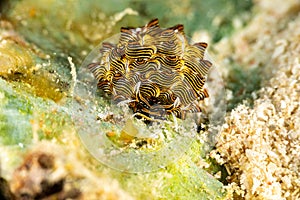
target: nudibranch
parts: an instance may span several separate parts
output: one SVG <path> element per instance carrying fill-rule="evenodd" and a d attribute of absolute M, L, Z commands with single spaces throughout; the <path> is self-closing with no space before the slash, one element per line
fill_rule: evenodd
<path fill-rule="evenodd" d="M 89 64 L 89 68 L 98 82 L 98 86 L 106 95 L 110 97 L 117 103 L 125 103 L 132 109 L 136 116 L 148 119 L 164 119 L 171 114 L 179 118 L 184 119 L 187 112 L 201 112 L 200 103 L 203 99 L 208 97 L 208 93 L 204 86 L 207 74 L 212 64 L 210 61 L 204 59 L 205 51 L 207 47 L 207 43 L 201 43 L 190 44 L 184 33 L 184 26 L 180 24 L 166 29 L 160 28 L 158 19 L 154 19 L 144 26 L 137 28 L 121 28 L 121 32 L 119 40 L 117 44 L 103 42 L 100 51 L 101 57 L 95 62 Z"/>

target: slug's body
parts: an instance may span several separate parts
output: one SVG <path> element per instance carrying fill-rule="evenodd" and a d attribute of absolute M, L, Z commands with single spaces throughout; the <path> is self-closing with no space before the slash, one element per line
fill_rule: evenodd
<path fill-rule="evenodd" d="M 177 25 L 173 27 L 165 29 L 160 28 L 156 18 L 143 27 L 139 28 L 121 28 L 121 35 L 118 44 L 103 43 L 100 50 L 101 58 L 98 62 L 89 64 L 89 67 L 98 82 L 98 87 L 117 102 L 125 102 L 133 111 L 137 116 L 141 116 L 148 119 L 163 119 L 168 115 L 173 114 L 179 118 L 184 118 L 186 112 L 200 112 L 199 102 L 208 96 L 207 91 L 203 88 L 208 71 L 211 66 L 210 62 L 204 59 L 204 55 L 207 43 L 197 43 L 190 45 L 183 31 L 183 25 Z"/>

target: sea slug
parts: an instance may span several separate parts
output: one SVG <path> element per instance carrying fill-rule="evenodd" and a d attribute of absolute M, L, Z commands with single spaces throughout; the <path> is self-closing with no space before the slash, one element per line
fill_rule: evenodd
<path fill-rule="evenodd" d="M 208 71 L 212 65 L 210 61 L 204 59 L 205 50 L 207 47 L 207 43 L 200 43 L 190 44 L 183 31 L 184 26 L 180 24 L 166 29 L 160 28 L 158 19 L 154 19 L 144 26 L 139 28 L 121 28 L 121 32 L 119 40 L 117 44 L 103 42 L 100 51 L 101 56 L 99 60 L 88 65 L 89 68 L 98 82 L 98 87 L 103 91 L 106 96 L 110 97 L 117 103 L 124 103 L 128 105 L 139 118 L 152 119 L 164 119 L 171 114 L 184 120 L 186 112 L 201 112 L 199 102 L 208 96 L 208 93 L 204 87 L 204 85 Z"/>

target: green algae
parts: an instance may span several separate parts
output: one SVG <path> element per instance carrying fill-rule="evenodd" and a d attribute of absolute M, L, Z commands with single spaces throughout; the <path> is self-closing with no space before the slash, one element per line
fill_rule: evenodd
<path fill-rule="evenodd" d="M 38 124 L 38 140 L 55 140 L 59 143 L 65 143 L 64 140 L 71 141 L 72 135 L 67 136 L 62 133 L 66 130 L 72 130 L 72 123 L 68 114 L 68 110 L 59 110 L 59 107 L 54 102 L 37 97 L 23 90 L 19 82 L 10 83 L 0 79 L 1 87 L 1 114 L 8 119 L 0 123 L 6 127 L 0 129 L 1 136 L 4 140 L 0 142 L 3 149 L 6 146 L 21 146 L 26 148 L 32 145 L 35 124 Z M 105 169 L 106 173 L 118 180 L 124 189 L 138 199 L 142 199 L 146 197 L 152 199 L 168 199 L 172 198 L 189 199 L 222 199 L 223 195 L 222 188 L 222 184 L 213 178 L 208 173 L 197 167 L 194 163 L 198 158 L 197 153 L 203 144 L 199 143 L 195 143 L 187 155 L 175 163 L 154 173 L 147 173 L 131 174 L 121 173 L 110 169 L 106 169 L 99 165 L 96 169 L 101 171 Z M 15 124 L 10 121 L 15 119 Z M 13 111 L 14 115 L 8 115 Z M 10 161 L 15 165 L 16 161 Z M 14 158 L 19 160 L 20 156 Z M 192 157 L 194 162 L 189 159 Z M 84 163 L 89 160 L 83 160 Z M 20 153 L 21 149 L 16 152 Z"/>
<path fill-rule="evenodd" d="M 202 144 L 197 142 L 194 142 L 191 149 L 178 161 L 153 173 L 142 173 L 134 174 L 122 173 L 115 171 L 112 172 L 112 177 L 117 178 L 120 182 L 121 186 L 127 191 L 131 191 L 131 194 L 138 199 L 224 199 L 226 194 L 223 188 L 223 184 L 213 177 L 212 175 L 195 164 L 200 159 L 195 150 L 201 148 Z"/>
<path fill-rule="evenodd" d="M 165 168 L 153 173 L 128 174 L 106 169 L 106 173 L 118 180 L 124 189 L 125 189 L 138 199 L 148 198 L 155 199 L 168 199 L 173 198 L 186 199 L 222 199 L 223 195 L 222 188 L 222 184 L 213 178 L 206 172 L 196 166 L 190 159 L 192 157 L 196 163 L 197 157 L 196 149 L 201 149 L 201 143 L 195 143 L 189 152 L 179 161 Z M 62 136 L 65 129 L 70 130 L 71 122 L 66 112 L 55 109 L 55 104 L 30 95 L 16 86 L 17 84 L 10 84 L 3 80 L 0 80 L 2 111 L 1 109 L 2 116 L 11 117 L 8 121 L 2 123 L 2 125 L 11 125 L 10 120 L 14 120 L 16 116 L 9 116 L 8 111 L 13 109 L 14 113 L 19 112 L 19 116 L 10 130 L 1 129 L 1 134 L 14 133 L 11 135 L 0 135 L 6 141 L 1 141 L 1 145 L 9 146 L 22 144 L 25 148 L 31 144 L 33 140 L 33 123 L 38 123 L 40 128 L 38 132 L 39 140 L 57 140 L 60 144 L 64 138 L 73 137 L 75 136 Z M 99 166 L 98 170 L 103 170 L 103 166 Z M 152 192 L 154 187 L 155 193 Z"/>
<path fill-rule="evenodd" d="M 50 139 L 59 137 L 63 129 L 62 129 L 67 122 L 70 124 L 70 117 L 60 109 L 52 102 L 35 96 L 23 90 L 22 84 L 18 83 L 9 83 L 2 79 L 0 79 L 0 120 L 0 134 L 1 144 L 6 145 L 14 145 L 18 144 L 27 145 L 31 144 L 34 140 L 33 135 L 34 130 L 33 129 L 34 123 L 38 123 L 39 130 L 38 139 Z"/>
<path fill-rule="evenodd" d="M 0 79 L 0 94 L 1 98 L 0 109 L 0 127 L 1 143 L 5 145 L 14 145 L 19 143 L 23 143 L 28 144 L 32 141 L 31 127 L 30 121 L 32 110 L 32 103 L 25 98 L 20 98 L 20 96 L 15 93 L 11 87 L 7 87 L 6 82 Z"/>

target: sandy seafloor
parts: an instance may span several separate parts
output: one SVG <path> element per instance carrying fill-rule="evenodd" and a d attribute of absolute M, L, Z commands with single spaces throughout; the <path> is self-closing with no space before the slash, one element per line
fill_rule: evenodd
<path fill-rule="evenodd" d="M 53 1 L 47 0 L 37 1 L 28 0 L 24 1 L 0 1 L 0 8 L 0 193 L 0 197 L 8 199 L 251 199 L 300 199 L 300 27 L 300 2 L 296 0 L 278 1 L 261 0 L 245 1 L 211 1 L 209 2 L 188 0 L 182 1 L 96 1 Z M 121 26 L 141 26 L 155 17 L 159 18 L 161 26 L 167 27 L 180 23 L 185 25 L 185 33 L 195 41 L 207 42 L 212 59 L 224 82 L 226 105 L 226 114 L 222 128 L 216 138 L 215 147 L 208 152 L 202 152 L 203 138 L 197 137 L 185 155 L 175 162 L 157 171 L 148 173 L 125 173 L 106 167 L 90 155 L 83 145 L 79 138 L 68 108 L 73 97 L 75 74 L 87 54 L 104 39 L 118 32 Z"/>

